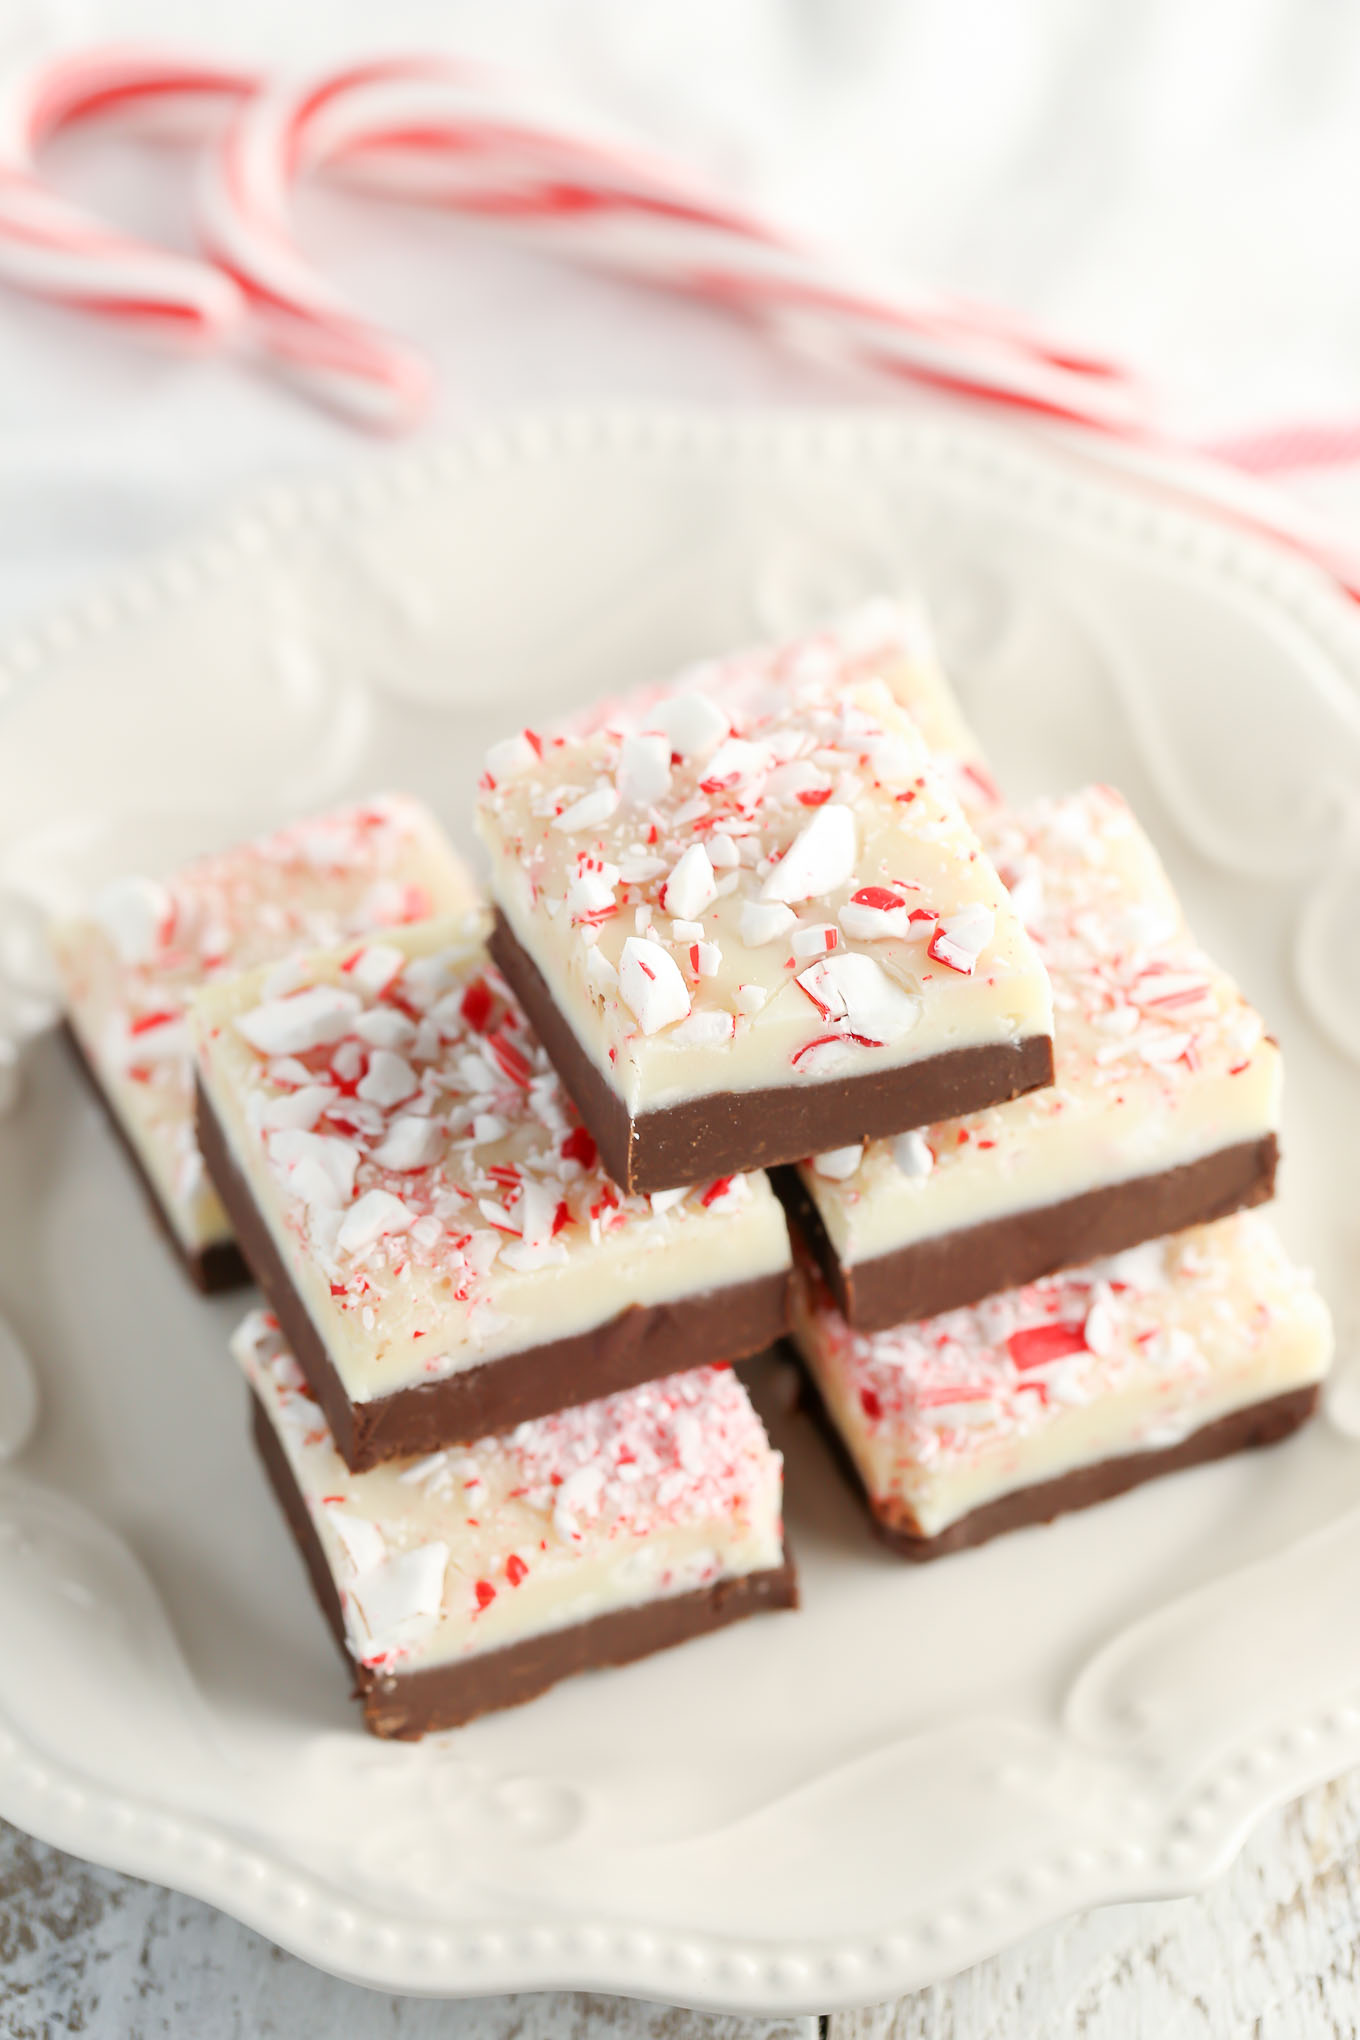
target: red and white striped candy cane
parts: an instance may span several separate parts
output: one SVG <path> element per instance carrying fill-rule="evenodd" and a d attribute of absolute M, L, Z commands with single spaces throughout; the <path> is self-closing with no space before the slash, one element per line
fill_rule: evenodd
<path fill-rule="evenodd" d="M 423 401 L 428 379 L 421 359 L 353 311 L 302 258 L 288 231 L 293 187 L 301 177 L 328 168 L 375 188 L 535 231 L 555 251 L 834 340 L 842 354 L 894 373 L 1063 419 L 1096 414 L 1115 428 L 1138 415 L 1138 398 L 1128 378 L 1110 364 L 1048 345 L 1016 321 L 945 298 L 867 291 L 763 221 L 736 208 L 647 151 L 539 100 L 519 84 L 446 58 L 411 58 L 372 63 L 306 85 L 270 87 L 240 106 L 209 169 L 200 216 L 205 247 L 250 297 L 268 347 L 318 393 L 370 422 L 404 425 Z"/>
<path fill-rule="evenodd" d="M 942 298 L 863 290 L 768 223 L 734 208 L 650 153 L 534 101 L 521 87 L 445 59 L 415 58 L 373 63 L 301 87 L 272 87 L 243 103 L 227 131 L 205 186 L 202 220 L 207 245 L 245 290 L 265 326 L 266 343 L 316 391 L 370 422 L 403 425 L 422 402 L 428 379 L 421 359 L 349 310 L 304 261 L 288 233 L 295 181 L 324 167 L 374 187 L 534 230 L 551 249 L 797 329 L 843 358 L 961 398 L 977 399 L 1074 430 L 1079 444 L 1098 438 L 1108 458 L 1162 489 L 1273 537 L 1316 561 L 1360 599 L 1360 564 L 1325 525 L 1211 454 L 1169 440 L 1142 411 L 1136 384 L 1110 364 L 1056 349 L 1014 321 Z"/>
<path fill-rule="evenodd" d="M 0 279 L 28 293 L 194 346 L 210 345 L 240 320 L 244 305 L 237 287 L 212 264 L 140 241 L 54 193 L 37 175 L 38 151 L 59 131 L 95 116 L 143 114 L 167 103 L 194 110 L 198 129 L 202 114 L 253 89 L 258 81 L 252 73 L 120 48 L 58 58 L 27 77 L 12 77 L 0 87 Z"/>

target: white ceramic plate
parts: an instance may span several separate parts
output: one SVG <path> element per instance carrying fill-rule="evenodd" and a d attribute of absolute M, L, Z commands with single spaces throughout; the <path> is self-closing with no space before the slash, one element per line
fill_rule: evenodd
<path fill-rule="evenodd" d="M 1202 1470 L 918 1572 L 880 1552 L 803 1419 L 781 1414 L 778 1370 L 765 1370 L 806 1596 L 800 1616 L 760 1620 L 628 1670 L 575 1681 L 529 1707 L 411 1749 L 364 1738 L 292 1546 L 246 1446 L 243 1390 L 222 1348 L 239 1303 L 201 1303 L 171 1265 L 111 1140 L 54 1039 L 32 1048 L 21 1108 L 0 1127 L 0 1300 L 39 1377 L 39 1428 L 0 1477 L 0 1813 L 70 1850 L 205 1896 L 321 1966 L 402 1991 L 458 1993 L 575 1985 L 747 2010 L 821 2009 L 887 1997 L 972 1961 L 1039 1922 L 1098 1900 L 1184 1891 L 1215 1874 L 1268 1803 L 1360 1759 L 1360 1399 L 1348 1375 L 1360 1190 L 1360 621 L 1302 565 L 1072 468 L 1031 441 L 943 423 L 857 419 L 574 419 L 495 432 L 340 485 L 278 492 L 8 648 L 0 675 L 0 948 L 10 1021 L 31 1017 L 30 907 L 66 901 L 102 872 L 179 857 L 355 789 L 399 783 L 429 797 L 462 836 L 483 743 L 523 719 L 749 635 L 791 628 L 874 590 L 923 589 L 964 696 L 1006 782 L 1019 793 L 1107 777 L 1127 790 L 1166 854 L 1200 931 L 1264 1006 L 1289 1055 L 1286 1234 L 1318 1268 L 1342 1325 L 1343 1368 L 1327 1420 L 1276 1452 Z M 20 1432 L 17 1362 L 0 1348 L 0 1437 Z"/>

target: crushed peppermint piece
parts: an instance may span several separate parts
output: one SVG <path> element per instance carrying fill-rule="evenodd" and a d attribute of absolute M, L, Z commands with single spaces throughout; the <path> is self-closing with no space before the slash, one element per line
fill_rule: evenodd
<path fill-rule="evenodd" d="M 684 1018 L 691 1011 L 691 1000 L 682 975 L 670 952 L 653 940 L 634 935 L 625 942 L 619 966 L 619 994 L 644 1033 L 650 1035 Z"/>
<path fill-rule="evenodd" d="M 863 1157 L 863 1143 L 856 1143 L 851 1145 L 827 1151 L 812 1158 L 812 1167 L 816 1174 L 824 1178 L 837 1181 L 845 1181 L 857 1172 Z"/>
<path fill-rule="evenodd" d="M 985 906 L 973 904 L 941 919 L 929 944 L 929 953 L 932 958 L 965 975 L 971 975 L 983 951 L 992 940 L 995 932 L 995 914 Z"/>
<path fill-rule="evenodd" d="M 685 851 L 670 872 L 662 888 L 661 903 L 665 911 L 686 921 L 693 921 L 713 902 L 717 895 L 714 871 L 704 845 L 695 843 Z"/>
<path fill-rule="evenodd" d="M 314 1048 L 338 1042 L 347 1033 L 361 1010 L 361 1000 L 355 992 L 330 985 L 319 985 L 266 1001 L 239 1017 L 235 1025 L 253 1047 L 268 1055 L 301 1055 Z"/>
<path fill-rule="evenodd" d="M 830 894 L 853 877 L 858 847 L 855 818 L 850 808 L 834 803 L 818 808 L 812 819 L 798 834 L 776 866 L 768 874 L 761 889 L 761 900 L 789 905 Z"/>

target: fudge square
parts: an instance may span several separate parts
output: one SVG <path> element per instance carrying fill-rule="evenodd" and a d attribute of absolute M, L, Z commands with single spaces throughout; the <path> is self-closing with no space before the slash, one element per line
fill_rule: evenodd
<path fill-rule="evenodd" d="M 425 808 L 407 797 L 383 796 L 291 825 L 221 854 L 205 857 L 165 880 L 129 875 L 103 888 L 85 915 L 56 924 L 50 938 L 64 991 L 70 1034 L 191 1276 L 203 1289 L 222 1289 L 247 1278 L 225 1212 L 205 1173 L 194 1134 L 193 1071 L 185 1015 L 194 992 L 215 977 L 361 932 L 469 909 L 478 897 L 474 880 Z"/>
<path fill-rule="evenodd" d="M 594 1144 L 482 944 L 486 922 L 482 916 L 394 932 L 212 985 L 197 1000 L 191 1022 L 200 1065 L 200 1141 L 246 1257 L 325 1413 L 339 1453 L 352 1469 L 473 1438 L 691 1366 L 753 1353 L 785 1328 L 790 1249 L 782 1210 L 764 1175 L 724 1176 L 654 1196 L 624 1195 L 601 1169 Z"/>
<path fill-rule="evenodd" d="M 1281 1087 L 1281 1053 L 1235 984 L 1195 943 L 1155 851 L 1117 792 L 1098 786 L 979 822 L 982 838 L 1049 969 L 1055 1007 L 1055 1082 L 1051 1088 L 923 1130 L 821 1155 L 782 1175 L 777 1186 L 815 1252 L 843 1314 L 861 1329 L 877 1329 L 968 1304 L 989 1293 L 1266 1201 L 1274 1190 Z"/>
<path fill-rule="evenodd" d="M 1004 889 L 913 721 L 877 677 L 853 677 L 819 639 L 812 657 L 796 646 L 712 667 L 649 699 L 640 721 L 629 707 L 603 726 L 542 737 L 527 730 L 492 748 L 479 797 L 478 827 L 490 854 L 497 918 L 491 945 L 616 1177 L 632 1189 L 660 1190 L 715 1172 L 764 1166 L 995 1103 L 1052 1080 L 1052 1009 L 1046 973 Z"/>
<path fill-rule="evenodd" d="M 782 1464 L 730 1367 L 699 1368 L 521 1425 L 509 1434 L 354 1475 L 339 1456 L 322 1412 L 271 1316 L 257 1311 L 237 1333 L 232 1349 L 253 1390 L 256 1444 L 342 1652 L 351 1661 L 366 1728 L 378 1736 L 414 1738 L 532 1698 L 571 1673 L 633 1660 L 758 1612 L 797 1606 L 796 1580 L 782 1544 Z"/>
<path fill-rule="evenodd" d="M 1285 1437 L 1311 1414 L 1332 1353 L 1330 1321 L 1308 1275 L 1291 1264 L 1262 1213 L 1245 1212 L 914 1324 L 869 1334 L 848 1327 L 812 1263 L 800 1263 L 795 1282 L 795 1340 L 829 1430 L 884 1540 L 911 1559 L 927 1559 L 1113 1496 L 1151 1477 Z"/>

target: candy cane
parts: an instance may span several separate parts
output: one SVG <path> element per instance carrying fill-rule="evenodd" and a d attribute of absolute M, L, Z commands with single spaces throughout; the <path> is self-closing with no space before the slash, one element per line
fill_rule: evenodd
<path fill-rule="evenodd" d="M 251 73 L 154 57 L 144 51 L 117 49 L 56 60 L 29 78 L 13 78 L 0 93 L 0 279 L 32 294 L 198 347 L 211 344 L 240 318 L 242 298 L 232 281 L 210 264 L 139 241 L 54 193 L 39 180 L 35 161 L 41 147 L 60 130 L 91 117 L 144 110 L 167 101 L 198 108 L 247 93 L 257 82 Z"/>
<path fill-rule="evenodd" d="M 767 223 L 740 211 L 644 150 L 533 99 L 522 87 L 448 60 L 415 58 L 370 64 L 307 85 L 270 87 L 241 106 L 210 166 L 200 216 L 205 246 L 250 298 L 268 347 L 318 393 L 370 422 L 405 425 L 423 400 L 429 379 L 420 358 L 358 315 L 305 262 L 289 236 L 290 197 L 298 179 L 329 166 L 375 187 L 534 230 L 556 250 L 748 313 L 828 333 L 878 365 L 938 385 L 974 390 L 1048 416 L 1080 418 L 1093 411 L 1114 428 L 1137 415 L 1137 395 L 1113 365 L 1049 346 L 1014 321 L 942 298 L 889 296 L 859 287 Z"/>
<path fill-rule="evenodd" d="M 766 222 L 731 207 L 643 150 L 570 120 L 486 74 L 436 58 L 367 65 L 301 88 L 271 87 L 240 106 L 205 184 L 202 218 L 207 245 L 242 285 L 268 327 L 267 342 L 313 389 L 373 422 L 403 425 L 422 401 L 428 378 L 420 359 L 351 312 L 302 259 L 287 232 L 292 188 L 298 179 L 326 167 L 379 188 L 534 229 L 553 249 L 797 329 L 845 359 L 958 397 L 985 400 L 1101 440 L 1108 457 L 1159 487 L 1278 540 L 1318 562 L 1360 600 L 1360 565 L 1326 527 L 1212 456 L 1164 437 L 1139 410 L 1136 385 L 1103 362 L 1065 354 L 1009 322 L 947 300 L 866 292 Z"/>
<path fill-rule="evenodd" d="M 1156 486 L 1280 540 L 1319 563 L 1360 600 L 1360 567 L 1328 529 L 1251 478 L 1292 462 L 1340 457 L 1358 445 L 1353 427 L 1278 432 L 1219 451 L 1177 445 L 1145 416 L 1137 383 L 1114 364 L 1055 346 L 1014 318 L 957 299 L 868 288 L 764 220 L 734 207 L 664 161 L 485 72 L 441 58 L 393 59 L 338 72 L 307 86 L 261 85 L 251 74 L 118 51 L 64 61 L 16 92 L 0 113 L 0 277 L 51 297 L 213 338 L 248 305 L 250 335 L 308 390 L 370 424 L 402 427 L 421 410 L 429 374 L 421 358 L 349 308 L 301 256 L 288 232 L 292 190 L 298 179 L 325 169 L 375 189 L 518 225 L 555 250 L 770 322 L 846 362 L 1045 420 Z M 163 100 L 199 103 L 225 96 L 241 104 L 205 174 L 199 222 L 217 272 L 122 237 L 42 189 L 31 167 L 39 142 L 72 119 Z"/>

